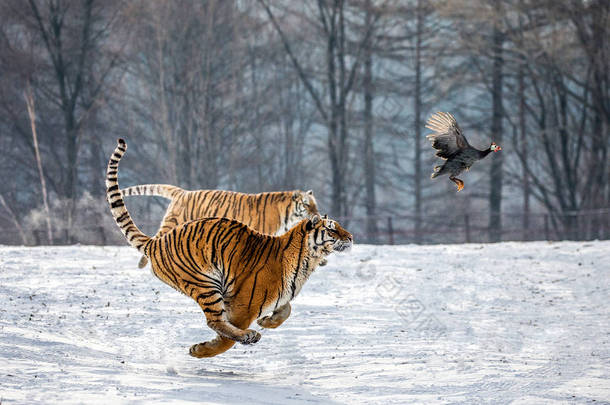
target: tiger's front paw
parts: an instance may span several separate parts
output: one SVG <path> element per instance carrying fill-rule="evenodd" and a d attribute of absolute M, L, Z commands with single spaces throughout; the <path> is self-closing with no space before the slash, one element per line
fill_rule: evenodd
<path fill-rule="evenodd" d="M 324 259 L 323 259 L 319 262 L 319 266 L 323 266 L 327 265 L 328 261 L 325 257 Z"/>
<path fill-rule="evenodd" d="M 240 342 L 241 343 L 245 345 L 252 344 L 253 344 L 259 341 L 261 337 L 260 333 L 256 331 L 251 329 L 247 329 L 245 334 L 241 337 Z"/>

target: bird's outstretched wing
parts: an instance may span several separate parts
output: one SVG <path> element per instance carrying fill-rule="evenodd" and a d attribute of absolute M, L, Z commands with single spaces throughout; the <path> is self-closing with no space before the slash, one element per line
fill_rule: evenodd
<path fill-rule="evenodd" d="M 436 155 L 444 159 L 448 159 L 457 152 L 468 147 L 469 145 L 454 117 L 450 113 L 438 112 L 430 117 L 425 127 L 436 132 L 426 136 L 432 143 L 433 148 L 438 150 Z"/>

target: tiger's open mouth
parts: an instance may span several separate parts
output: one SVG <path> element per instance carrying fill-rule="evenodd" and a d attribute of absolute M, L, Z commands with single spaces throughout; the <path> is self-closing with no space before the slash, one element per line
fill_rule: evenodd
<path fill-rule="evenodd" d="M 341 252 L 350 250 L 352 246 L 352 242 L 350 241 L 340 241 L 335 244 L 334 249 L 336 251 Z"/>

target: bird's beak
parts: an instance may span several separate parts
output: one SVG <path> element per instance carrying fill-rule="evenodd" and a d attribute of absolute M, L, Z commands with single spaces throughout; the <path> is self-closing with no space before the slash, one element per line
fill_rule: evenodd
<path fill-rule="evenodd" d="M 495 151 L 497 152 L 502 150 L 502 148 L 501 147 L 496 145 L 496 150 Z"/>

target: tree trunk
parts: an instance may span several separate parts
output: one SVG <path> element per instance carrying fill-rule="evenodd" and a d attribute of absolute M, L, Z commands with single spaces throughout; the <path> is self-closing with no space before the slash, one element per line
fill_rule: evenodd
<path fill-rule="evenodd" d="M 525 96 L 525 84 L 523 67 L 520 67 L 518 74 L 519 88 L 518 86 L 519 96 L 519 133 L 522 158 L 524 163 L 522 173 L 523 178 L 522 183 L 523 207 L 523 216 L 522 220 L 523 236 L 522 235 L 523 240 L 528 240 L 529 236 L 529 229 L 530 193 L 530 186 L 529 177 L 527 169 L 528 159 L 527 152 L 528 152 L 526 135 Z"/>
<path fill-rule="evenodd" d="M 375 177 L 375 168 L 373 142 L 373 93 L 374 91 L 372 81 L 372 50 L 371 41 L 370 37 L 365 46 L 363 88 L 364 94 L 364 171 L 366 196 L 365 197 L 367 219 L 366 224 L 367 234 L 369 242 L 374 243 L 377 241 L 377 219 L 375 218 L 376 212 Z M 371 1 L 367 0 L 366 5 L 366 27 L 369 27 L 371 23 Z"/>
<path fill-rule="evenodd" d="M 326 73 L 325 94 L 328 94 L 328 103 L 323 103 L 322 98 L 315 89 L 303 68 L 296 58 L 285 35 L 267 4 L 263 0 L 259 0 L 280 37 L 286 51 L 299 75 L 302 82 L 311 96 L 319 113 L 327 127 L 328 139 L 327 138 L 328 154 L 332 173 L 331 214 L 335 216 L 341 216 L 346 214 L 346 202 L 345 178 L 348 165 L 349 151 L 347 119 L 347 98 L 351 91 L 355 76 L 361 61 L 362 55 L 358 53 L 348 72 L 346 65 L 347 56 L 346 49 L 350 50 L 354 46 L 345 47 L 346 42 L 344 14 L 345 5 L 343 1 L 336 0 L 330 5 L 322 1 L 318 1 L 319 19 L 323 27 L 326 44 Z M 363 40 L 367 41 L 374 22 L 371 22 L 371 27 L 367 30 Z"/>
<path fill-rule="evenodd" d="M 264 155 L 264 150 L 262 136 L 260 129 L 258 127 L 252 135 L 254 136 L 257 154 L 260 160 L 256 161 L 257 185 L 257 190 L 262 191 L 265 181 L 264 176 L 262 171 Z M 251 86 L 252 84 L 253 100 L 259 100 L 258 87 L 257 67 L 256 60 L 256 55 L 254 51 L 250 51 L 249 58 L 251 73 L 250 71 Z M 254 122 L 260 125 L 261 120 L 259 103 L 254 103 Z M 281 93 L 280 98 L 281 100 Z"/>
<path fill-rule="evenodd" d="M 30 121 L 34 148 L 41 188 L 43 204 L 46 213 L 47 235 L 48 243 L 53 246 L 53 234 L 51 220 L 51 215 L 48 202 L 48 197 L 46 183 L 43 170 L 37 135 L 35 109 L 33 97 L 29 83 L 25 95 L 28 115 Z M 15 222 L 25 244 L 25 238 L 22 230 L 17 221 Z M 8 205 L 4 204 L 8 211 L 13 214 Z"/>
<path fill-rule="evenodd" d="M 493 28 L 493 55 L 492 82 L 492 118 L 491 131 L 492 139 L 498 144 L 502 145 L 502 127 L 503 109 L 502 105 L 503 87 L 503 58 L 502 51 L 504 36 L 497 26 Z M 502 154 L 500 153 L 493 156 L 491 164 L 490 183 L 489 204 L 490 208 L 489 231 L 489 238 L 490 242 L 500 242 L 502 234 L 501 209 L 502 198 L 503 164 Z"/>
<path fill-rule="evenodd" d="M 421 97 L 421 50 L 423 23 L 423 13 L 421 0 L 417 1 L 417 20 L 415 46 L 415 79 L 414 102 L 414 146 L 414 171 L 415 181 L 414 185 L 415 209 L 415 243 L 421 243 L 422 232 L 421 227 L 422 220 L 421 216 L 422 196 L 421 171 L 421 106 L 422 102 Z"/>

